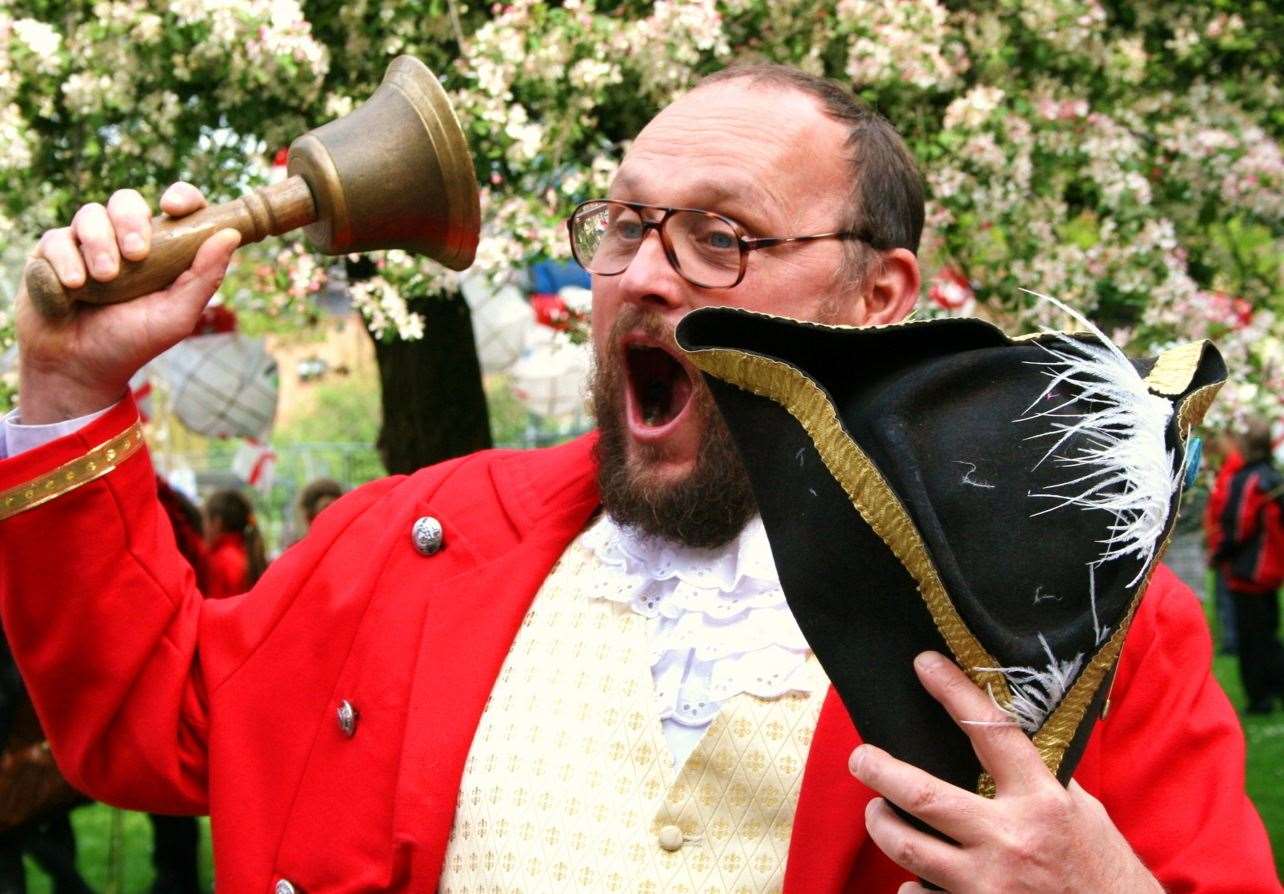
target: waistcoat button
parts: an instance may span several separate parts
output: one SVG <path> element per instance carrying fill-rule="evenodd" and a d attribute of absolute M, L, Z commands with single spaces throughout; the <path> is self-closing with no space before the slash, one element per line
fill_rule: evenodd
<path fill-rule="evenodd" d="M 441 550 L 444 544 L 444 534 L 442 526 L 437 518 L 430 516 L 419 517 L 412 527 L 412 541 L 416 550 L 421 554 L 427 556 L 432 556 Z"/>
<path fill-rule="evenodd" d="M 274 890 L 274 894 L 297 894 L 295 886 L 288 879 L 280 879 L 275 883 Z"/>
<path fill-rule="evenodd" d="M 355 735 L 359 714 L 354 705 L 347 700 L 343 700 L 340 705 L 337 711 L 337 717 L 339 726 L 342 732 L 346 737 L 351 738 Z"/>
<path fill-rule="evenodd" d="M 666 825 L 659 830 L 658 840 L 659 844 L 664 850 L 672 852 L 679 850 L 683 844 L 683 835 L 682 831 L 678 826 L 672 825 Z"/>

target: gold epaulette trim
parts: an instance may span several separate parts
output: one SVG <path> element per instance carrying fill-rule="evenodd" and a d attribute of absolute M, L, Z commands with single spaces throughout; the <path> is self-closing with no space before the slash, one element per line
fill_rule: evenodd
<path fill-rule="evenodd" d="M 129 429 L 78 458 L 19 486 L 0 492 L 0 521 L 59 497 L 109 473 L 139 450 L 144 444 L 141 423 L 135 422 Z"/>

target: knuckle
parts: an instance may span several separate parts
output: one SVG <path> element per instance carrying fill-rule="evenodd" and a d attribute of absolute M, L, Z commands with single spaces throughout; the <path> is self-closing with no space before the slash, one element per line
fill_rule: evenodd
<path fill-rule="evenodd" d="M 906 807 L 913 813 L 929 812 L 937 805 L 940 799 L 938 792 L 931 785 L 920 785 L 910 794 Z"/>
<path fill-rule="evenodd" d="M 145 207 L 145 201 L 139 192 L 134 189 L 121 189 L 113 193 L 108 200 L 107 207 L 110 212 L 132 212 Z"/>
<path fill-rule="evenodd" d="M 919 848 L 911 839 L 901 839 L 893 845 L 893 852 L 889 855 L 893 861 L 905 868 L 913 871 L 922 867 L 922 855 Z"/>
<path fill-rule="evenodd" d="M 46 254 L 50 248 L 56 248 L 59 242 L 65 240 L 69 235 L 69 229 L 64 227 L 49 230 L 44 232 L 38 241 L 37 248 L 39 254 Z"/>
<path fill-rule="evenodd" d="M 96 202 L 91 202 L 80 207 L 75 214 L 73 218 L 73 223 L 77 225 L 82 225 L 89 222 L 93 222 L 99 219 L 106 213 L 106 209 L 103 204 Z"/>
<path fill-rule="evenodd" d="M 1009 827 L 1003 837 L 1002 845 L 1005 852 L 1018 863 L 1025 863 L 1038 857 L 1042 851 L 1040 837 L 1037 833 L 1026 827 L 1016 828 Z"/>

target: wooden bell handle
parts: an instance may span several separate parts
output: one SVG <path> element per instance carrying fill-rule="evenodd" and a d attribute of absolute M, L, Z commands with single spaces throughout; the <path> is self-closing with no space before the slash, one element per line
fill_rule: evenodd
<path fill-rule="evenodd" d="M 24 272 L 24 281 L 28 294 L 36 308 L 48 318 L 68 314 L 75 302 L 106 304 L 124 302 L 165 288 L 189 268 L 199 248 L 207 238 L 222 229 L 231 228 L 240 232 L 242 245 L 260 241 L 270 235 L 278 235 L 315 222 L 317 213 L 312 194 L 302 177 L 294 176 L 229 202 L 206 208 L 181 218 L 173 218 L 163 215 L 153 218 L 151 244 L 148 256 L 142 261 L 122 260 L 119 275 L 105 284 L 89 278 L 84 286 L 74 289 L 65 289 L 47 259 L 38 257 L 29 262 Z"/>

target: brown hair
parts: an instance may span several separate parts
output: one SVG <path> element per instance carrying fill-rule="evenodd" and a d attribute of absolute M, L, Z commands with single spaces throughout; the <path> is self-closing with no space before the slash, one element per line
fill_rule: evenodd
<path fill-rule="evenodd" d="M 322 501 L 332 502 L 342 496 L 345 492 L 343 486 L 334 480 L 326 478 L 320 478 L 314 480 L 304 487 L 298 500 L 299 511 L 307 525 L 311 525 L 323 507 L 319 505 Z"/>
<path fill-rule="evenodd" d="M 250 500 L 237 490 L 223 490 L 211 494 L 206 501 L 206 514 L 210 519 L 217 520 L 224 532 L 240 534 L 244 540 L 247 558 L 246 588 L 253 587 L 266 569 L 267 564 L 264 540 L 258 527 Z"/>
<path fill-rule="evenodd" d="M 924 221 L 924 190 L 917 164 L 901 136 L 887 120 L 838 82 L 791 67 L 772 63 L 755 63 L 730 66 L 701 80 L 695 88 L 737 80 L 747 80 L 756 85 L 796 90 L 814 98 L 829 117 L 848 129 L 846 145 L 852 178 L 847 220 L 840 223 L 845 229 L 869 233 L 871 249 L 884 250 L 901 247 L 917 253 Z M 849 256 L 857 274 L 862 274 L 866 252 L 862 243 L 852 241 Z"/>
<path fill-rule="evenodd" d="M 1250 418 L 1237 438 L 1241 453 L 1246 464 L 1270 460 L 1272 456 L 1271 432 L 1269 423 L 1260 418 Z"/>

